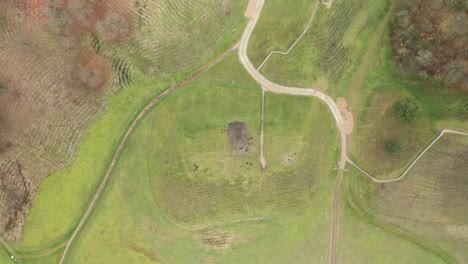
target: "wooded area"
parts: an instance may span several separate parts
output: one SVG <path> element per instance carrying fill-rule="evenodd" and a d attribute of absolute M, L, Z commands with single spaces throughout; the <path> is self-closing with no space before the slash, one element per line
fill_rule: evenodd
<path fill-rule="evenodd" d="M 462 0 L 416 0 L 409 1 L 396 12 L 396 18 L 393 24 L 390 35 L 392 48 L 395 54 L 394 62 L 401 71 L 407 73 L 416 73 L 423 77 L 433 77 L 444 81 L 449 87 L 468 91 L 468 1 Z"/>

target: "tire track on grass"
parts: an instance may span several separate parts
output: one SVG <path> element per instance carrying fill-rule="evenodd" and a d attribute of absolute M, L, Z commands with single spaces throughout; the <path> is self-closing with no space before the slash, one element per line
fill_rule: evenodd
<path fill-rule="evenodd" d="M 128 140 L 137 126 L 150 110 L 158 103 L 167 96 L 180 88 L 188 82 L 211 68 L 229 55 L 233 51 L 240 47 L 238 42 L 234 46 L 198 70 L 190 76 L 177 84 L 166 90 L 151 101 L 139 114 L 134 120 L 121 141 L 117 150 L 99 187 L 95 193 L 91 202 L 87 210 L 81 219 L 78 225 L 74 230 L 66 245 L 59 264 L 64 264 L 67 255 L 71 246 L 91 214 L 102 193 L 105 188 L 118 160 L 120 157 L 122 152 L 125 147 Z"/>

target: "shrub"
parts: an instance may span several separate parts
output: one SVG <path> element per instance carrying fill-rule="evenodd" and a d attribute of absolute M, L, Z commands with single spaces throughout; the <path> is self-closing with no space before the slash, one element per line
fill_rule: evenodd
<path fill-rule="evenodd" d="M 407 122 L 411 122 L 416 120 L 420 113 L 420 109 L 419 105 L 415 100 L 408 98 L 404 99 L 402 99 L 394 103 L 393 108 L 393 110 L 396 116 L 400 121 Z"/>
<path fill-rule="evenodd" d="M 387 142 L 385 146 L 385 152 L 390 155 L 398 157 L 401 157 L 404 152 L 405 151 L 407 146 L 406 141 L 402 140 L 394 140 Z"/>

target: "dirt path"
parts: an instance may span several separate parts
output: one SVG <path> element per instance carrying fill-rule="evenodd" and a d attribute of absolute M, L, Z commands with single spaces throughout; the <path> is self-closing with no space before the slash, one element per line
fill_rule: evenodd
<path fill-rule="evenodd" d="M 104 190 L 117 162 L 128 140 L 133 133 L 136 127 L 147 113 L 159 102 L 164 98 L 184 85 L 188 82 L 206 71 L 228 56 L 228 55 L 239 47 L 239 42 L 230 49 L 197 71 L 186 79 L 174 86 L 168 89 L 159 95 L 148 104 L 139 114 L 127 131 L 118 148 L 106 173 L 87 210 L 80 221 L 77 227 L 76 227 L 66 245 L 59 264 L 63 264 L 71 246 L 91 214 L 103 191 Z"/>
<path fill-rule="evenodd" d="M 246 10 L 244 14 L 244 16 L 250 19 L 251 19 L 256 7 L 257 3 L 258 0 L 250 0 Z"/>
<path fill-rule="evenodd" d="M 337 127 L 339 131 L 341 142 L 341 157 L 339 161 L 339 171 L 336 179 L 332 207 L 332 223 L 330 245 L 330 263 L 334 264 L 337 263 L 338 249 L 339 225 L 339 218 L 340 204 L 339 200 L 344 169 L 346 164 L 347 156 L 346 132 L 344 126 L 344 120 L 340 111 L 334 99 L 324 93 L 314 89 L 310 89 L 287 87 L 274 83 L 265 78 L 253 65 L 247 55 L 247 49 L 250 38 L 260 16 L 265 0 L 258 0 L 257 5 L 252 17 L 247 26 L 242 38 L 239 50 L 239 60 L 254 80 L 263 87 L 264 92 L 268 91 L 280 94 L 285 94 L 301 96 L 311 96 L 316 97 L 325 102 L 330 109 L 335 119 Z M 316 6 L 306 29 L 296 41 L 290 50 L 295 47 L 307 30 L 315 16 Z M 273 53 L 269 55 L 258 69 L 260 69 Z"/>
<path fill-rule="evenodd" d="M 450 129 L 443 129 L 437 137 L 432 140 L 415 159 L 405 170 L 399 177 L 393 179 L 383 180 L 378 179 L 372 176 L 348 158 L 347 157 L 347 162 L 349 163 L 369 178 L 374 182 L 377 183 L 389 183 L 396 182 L 404 178 L 414 166 L 426 153 L 436 142 L 446 134 L 453 134 L 465 136 L 468 136 L 468 133 L 464 132 L 462 132 Z"/>
<path fill-rule="evenodd" d="M 262 170 L 266 170 L 267 163 L 266 159 L 264 155 L 264 124 L 265 106 L 265 92 L 263 89 L 262 94 L 262 106 L 261 121 L 261 125 L 260 144 L 260 165 L 261 163 Z"/>
<path fill-rule="evenodd" d="M 309 29 L 315 17 L 316 12 L 321 1 L 317 1 L 316 5 L 313 8 L 312 13 L 310 19 L 306 25 L 305 29 L 303 31 L 300 35 L 290 47 L 286 52 L 280 51 L 271 51 L 257 69 L 257 71 L 260 71 L 263 67 L 266 64 L 273 54 L 276 54 L 286 56 L 290 54 L 290 53 L 297 45 L 302 39 Z"/>

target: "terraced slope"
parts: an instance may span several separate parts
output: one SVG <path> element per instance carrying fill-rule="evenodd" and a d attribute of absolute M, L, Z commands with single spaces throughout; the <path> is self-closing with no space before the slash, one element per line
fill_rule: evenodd
<path fill-rule="evenodd" d="M 105 108 L 106 93 L 91 89 L 82 84 L 77 73 L 82 59 L 89 48 L 84 44 L 65 43 L 64 39 L 56 38 L 34 17 L 28 13 L 27 4 L 20 1 L 2 1 L 0 7 L 2 14 L 0 18 L 0 64 L 4 66 L 0 71 L 0 141 L 0 232 L 4 232 L 7 238 L 17 242 L 21 240 L 23 224 L 38 187 L 47 176 L 71 163 L 77 152 L 84 133 L 89 126 Z M 113 91 L 112 87 L 106 86 L 109 92 Z"/>
<path fill-rule="evenodd" d="M 51 1 L 17 1 L 9 0 L 0 3 L 0 41 L 2 48 L 0 56 L 3 65 L 11 66 L 0 71 L 0 123 L 0 159 L 3 181 L 0 204 L 2 230 L 12 239 L 20 241 L 25 218 L 38 187 L 47 176 L 69 165 L 75 158 L 86 131 L 106 110 L 110 112 L 92 137 L 97 141 L 80 147 L 92 161 L 80 163 L 73 169 L 63 170 L 53 175 L 54 180 L 46 181 L 47 187 L 40 191 L 32 213 L 33 217 L 28 219 L 27 235 L 23 243 L 28 251 L 56 244 L 62 239 L 85 203 L 94 183 L 98 181 L 107 156 L 135 113 L 147 100 L 186 76 L 231 45 L 240 33 L 246 1 L 219 1 L 206 3 L 187 1 L 99 1 L 97 19 L 107 17 L 101 9 L 110 10 L 126 18 L 131 28 L 131 34 L 127 34 L 116 40 L 111 40 L 96 27 L 96 33 L 91 25 L 72 35 L 54 33 L 44 16 L 42 7 Z M 107 69 L 108 83 L 98 91 L 90 91 L 80 80 L 80 66 L 85 58 L 93 58 L 89 64 Z"/>
<path fill-rule="evenodd" d="M 271 95 L 267 97 L 266 133 L 266 152 L 272 165 L 263 173 L 258 160 L 258 140 L 261 91 L 245 72 L 234 54 L 205 75 L 191 82 L 162 101 L 143 121 L 131 138 L 92 217 L 78 237 L 67 259 L 72 262 L 100 263 L 104 261 L 154 263 L 159 261 L 181 263 L 256 263 L 268 261 L 272 263 L 310 263 L 311 259 L 317 263 L 327 262 L 330 213 L 329 201 L 333 192 L 333 166 L 336 162 L 337 139 L 331 114 L 319 115 L 315 113 L 327 113 L 325 105 L 314 99 Z M 226 129 L 234 121 L 245 122 L 252 138 L 247 152 L 233 152 Z M 291 118 L 289 113 L 294 113 L 295 118 Z M 277 255 L 271 259 L 272 251 Z M 184 111 L 174 111 L 183 107 Z"/>

